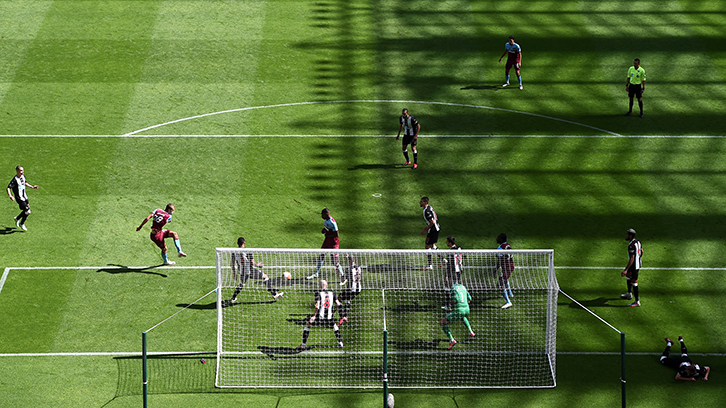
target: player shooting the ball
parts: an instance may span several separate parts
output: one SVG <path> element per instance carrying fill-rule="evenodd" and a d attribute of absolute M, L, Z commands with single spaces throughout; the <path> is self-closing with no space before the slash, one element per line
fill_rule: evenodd
<path fill-rule="evenodd" d="M 231 268 L 235 281 L 239 278 L 239 282 L 229 303 L 236 303 L 238 295 L 245 286 L 248 279 L 262 279 L 269 293 L 273 296 L 273 301 L 284 295 L 284 292 L 279 292 L 273 287 L 268 275 L 264 273 L 259 269 L 264 267 L 263 262 L 255 262 L 253 253 L 240 253 L 234 252 L 231 258 Z M 246 248 L 246 243 L 245 238 L 239 237 L 237 241 L 239 248 Z"/>

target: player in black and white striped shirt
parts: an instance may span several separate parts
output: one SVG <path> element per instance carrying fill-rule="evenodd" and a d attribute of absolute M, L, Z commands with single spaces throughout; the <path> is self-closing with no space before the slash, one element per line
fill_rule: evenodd
<path fill-rule="evenodd" d="M 337 297 L 334 292 L 328 289 L 327 281 L 320 279 L 319 286 L 320 290 L 315 295 L 315 311 L 309 319 L 304 328 L 302 342 L 298 349 L 303 350 L 307 348 L 306 342 L 309 336 L 310 329 L 312 326 L 332 328 L 337 339 L 338 343 L 338 347 L 343 347 L 343 343 L 341 337 L 338 325 L 335 320 L 334 313 L 336 308 L 342 305 L 340 301 Z"/>
<path fill-rule="evenodd" d="M 16 166 L 16 174 L 10 182 L 7 188 L 7 193 L 10 199 L 17 202 L 20 210 L 21 210 L 20 214 L 14 218 L 16 222 L 17 227 L 27 231 L 27 227 L 25 226 L 25 222 L 28 216 L 31 212 L 29 207 L 28 198 L 26 192 L 26 187 L 29 187 L 33 189 L 38 189 L 38 185 L 31 185 L 27 183 L 24 174 L 24 168 L 21 166 Z"/>
<path fill-rule="evenodd" d="M 436 244 L 438 241 L 440 227 L 436 213 L 429 204 L 429 197 L 422 197 L 420 200 L 420 205 L 423 209 L 423 215 L 424 219 L 427 224 L 425 228 L 419 233 L 422 235 L 426 235 L 425 248 L 428 249 L 437 250 Z M 428 265 L 423 269 L 433 270 L 432 259 L 432 255 L 427 255 Z"/>
<path fill-rule="evenodd" d="M 627 293 L 621 295 L 621 299 L 632 299 L 633 295 L 635 296 L 634 302 L 628 305 L 631 307 L 640 307 L 638 281 L 639 270 L 641 267 L 641 260 L 643 253 L 642 245 L 639 240 L 635 239 L 636 231 L 631 228 L 626 231 L 626 239 L 629 243 L 628 250 L 629 260 L 626 268 L 622 271 L 621 276 L 625 276 L 627 280 Z"/>
<path fill-rule="evenodd" d="M 339 311 L 340 317 L 339 325 L 342 325 L 343 323 L 348 321 L 348 314 L 350 310 L 352 300 L 362 292 L 362 270 L 360 266 L 355 263 L 355 257 L 352 255 L 348 255 L 348 262 L 349 266 L 346 277 L 351 284 L 351 287 L 342 291 L 340 298 L 344 303 L 344 307 Z"/>

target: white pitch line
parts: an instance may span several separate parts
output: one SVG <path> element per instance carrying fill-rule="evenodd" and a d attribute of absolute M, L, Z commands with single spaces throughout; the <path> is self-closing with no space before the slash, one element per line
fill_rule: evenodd
<path fill-rule="evenodd" d="M 6 267 L 2 276 L 0 279 L 0 292 L 1 294 L 4 285 L 11 269 L 10 267 Z"/>
<path fill-rule="evenodd" d="M 209 269 L 216 268 L 216 266 L 159 266 L 161 267 L 153 266 L 61 266 L 56 267 L 50 266 L 48 267 L 10 267 L 6 269 L 21 270 L 52 270 L 56 269 L 63 270 L 71 270 L 106 269 L 117 269 L 121 270 L 126 269 L 158 269 L 162 270 L 171 269 Z"/>
<path fill-rule="evenodd" d="M 135 356 L 142 357 L 142 352 L 49 352 L 47 353 L 0 353 L 0 358 L 5 357 L 71 357 L 94 356 L 107 356 L 114 357 Z M 172 352 L 148 352 L 147 356 L 163 356 L 167 355 L 171 356 L 184 355 L 216 355 L 217 351 L 174 351 Z M 592 356 L 620 356 L 621 352 L 595 352 L 573 351 L 558 351 L 557 355 Z M 662 354 L 655 352 L 625 352 L 629 356 L 657 356 Z M 703 356 L 726 357 L 726 353 L 689 353 L 689 356 Z M 250 354 L 262 354 L 259 351 Z"/>
<path fill-rule="evenodd" d="M 390 134 L 380 135 L 339 135 L 309 134 L 305 135 L 301 134 L 261 134 L 257 135 L 249 134 L 207 135 L 157 135 L 126 134 L 122 135 L 0 135 L 0 138 L 142 138 L 147 138 L 151 139 L 156 138 L 385 138 L 394 137 Z M 498 135 L 490 134 L 486 135 L 482 134 L 478 135 L 450 135 L 422 134 L 421 137 L 432 138 L 555 138 L 621 138 L 644 139 L 721 139 L 726 138 L 726 135 L 614 135 L 610 134 L 600 135 Z"/>
<path fill-rule="evenodd" d="M 234 113 L 252 110 L 297 106 L 323 104 L 343 104 L 366 103 L 372 104 L 379 103 L 394 103 L 417 104 L 447 106 L 492 110 L 510 113 L 514 113 L 557 121 L 587 128 L 612 135 L 616 137 L 624 137 L 623 135 L 603 129 L 581 123 L 534 113 L 494 107 L 469 104 L 442 102 L 398 100 L 337 100 L 335 101 L 315 101 L 291 103 L 268 105 L 233 109 L 214 112 L 192 116 L 154 125 L 125 134 L 124 136 L 134 135 L 149 130 L 185 121 L 203 118 L 205 117 L 230 113 Z"/>
<path fill-rule="evenodd" d="M 91 356 L 142 356 L 142 352 L 49 352 L 47 353 L 0 353 L 0 357 L 68 357 Z M 172 355 L 212 355 L 217 353 L 215 352 L 199 352 L 195 351 L 187 352 L 176 351 L 174 352 L 148 352 L 147 356 Z"/>

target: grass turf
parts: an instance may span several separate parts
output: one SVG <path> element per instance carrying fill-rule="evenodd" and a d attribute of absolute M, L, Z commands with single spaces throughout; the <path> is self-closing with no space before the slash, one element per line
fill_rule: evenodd
<path fill-rule="evenodd" d="M 133 231 L 147 213 L 171 200 L 178 205 L 172 228 L 181 233 L 186 265 L 210 265 L 215 246 L 231 246 L 240 233 L 255 247 L 318 247 L 319 209 L 328 205 L 340 224 L 342 245 L 351 248 L 421 248 L 419 195 L 430 195 L 446 234 L 455 235 L 464 248 L 492 248 L 497 233 L 507 231 L 515 248 L 555 248 L 557 266 L 623 266 L 625 247 L 622 231 L 632 225 L 642 233 L 645 267 L 722 267 L 723 139 L 619 139 L 425 138 L 425 134 L 566 135 L 604 135 L 596 128 L 623 135 L 723 135 L 724 9 L 722 3 L 697 1 L 631 2 L 420 1 L 405 5 L 390 1 L 330 1 L 141 2 L 107 1 L 3 2 L 0 6 L 3 59 L 0 64 L 0 135 L 122 134 L 185 117 L 231 109 L 295 102 L 370 99 L 444 102 L 500 108 L 547 116 L 479 108 L 411 103 L 344 103 L 279 107 L 217 115 L 158 127 L 143 134 L 247 134 L 358 135 L 396 133 L 399 109 L 405 106 L 422 122 L 421 168 L 415 172 L 396 167 L 402 158 L 396 141 L 376 138 L 218 138 L 212 139 L 0 138 L 0 146 L 11 158 L 6 177 L 16 163 L 25 166 L 29 182 L 42 186 L 29 192 L 32 210 L 27 233 L 17 233 L 10 221 L 17 207 L 6 201 L 0 266 L 100 266 L 93 270 L 11 270 L 0 297 L 0 352 L 138 351 L 138 333 L 202 295 L 215 284 L 212 273 L 163 269 L 110 273 L 104 265 L 156 265 L 160 258 L 145 233 Z M 642 277 L 643 309 L 613 308 L 624 284 L 613 270 L 562 270 L 557 273 L 562 287 L 628 334 L 628 351 L 660 352 L 663 337 L 685 334 L 692 352 L 724 353 L 722 272 L 644 271 Z M 27 406 L 138 406 L 140 386 L 120 387 L 118 377 L 136 367 L 113 357 L 2 357 L 0 401 Z M 618 357 L 560 356 L 556 390 L 399 393 L 398 406 L 454 406 L 479 406 L 496 400 L 520 406 L 611 406 L 619 402 Z M 710 382 L 674 384 L 670 371 L 656 365 L 654 356 L 629 357 L 629 406 L 664 406 L 687 401 L 716 406 L 723 389 L 724 357 L 703 357 L 715 370 Z M 204 375 L 151 397 L 160 407 L 236 401 L 265 406 L 299 406 L 355 402 L 356 406 L 377 405 L 379 394 L 346 391 L 320 394 L 307 391 L 231 392 L 214 390 Z M 617 351 L 618 336 L 561 298 L 558 334 L 560 351 Z M 162 327 L 151 343 L 160 350 L 214 350 L 214 309 L 189 310 Z M 618 117 L 628 108 L 622 82 L 632 58 L 639 57 L 648 73 L 645 119 Z M 513 33 L 523 48 L 524 91 L 500 88 L 504 66 L 496 64 L 507 36 Z"/>

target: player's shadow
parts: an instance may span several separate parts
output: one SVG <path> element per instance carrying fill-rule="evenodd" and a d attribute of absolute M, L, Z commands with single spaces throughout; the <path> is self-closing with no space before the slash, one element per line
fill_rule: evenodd
<path fill-rule="evenodd" d="M 123 265 L 113 264 L 108 264 L 109 268 L 100 268 L 95 272 L 105 272 L 110 274 L 133 273 L 138 273 L 154 275 L 160 276 L 166 278 L 168 275 L 158 272 L 151 270 L 164 266 L 163 264 L 161 265 L 134 268 Z"/>
<path fill-rule="evenodd" d="M 257 301 L 245 302 L 239 301 L 232 303 L 231 301 L 227 300 L 222 300 L 222 307 L 225 308 L 246 305 L 251 305 L 272 304 L 277 302 L 275 300 L 263 301 Z M 216 306 L 216 302 L 212 303 L 215 306 L 210 308 L 215 308 Z"/>
<path fill-rule="evenodd" d="M 300 353 L 304 351 L 303 349 L 299 349 L 294 347 L 279 347 L 257 346 L 261 353 L 273 360 L 277 360 L 277 356 L 291 355 L 295 355 Z M 306 351 L 312 348 L 316 346 L 307 346 Z"/>
<path fill-rule="evenodd" d="M 348 168 L 348 170 L 358 170 L 379 169 L 405 169 L 409 167 L 401 164 L 360 164 L 355 166 Z"/>
<path fill-rule="evenodd" d="M 609 301 L 619 301 L 623 300 L 619 298 L 610 298 L 600 297 L 595 299 L 589 300 L 582 300 L 578 302 L 584 306 L 589 308 L 600 307 L 628 307 L 628 303 L 618 304 L 608 304 Z M 563 305 L 567 305 L 571 308 L 582 309 L 576 303 L 572 302 L 560 304 Z"/>
<path fill-rule="evenodd" d="M 197 310 L 211 310 L 216 309 L 216 301 L 205 304 L 196 304 L 182 303 L 175 305 L 178 307 L 183 308 L 187 308 Z M 224 303 L 223 306 L 224 308 Z"/>
<path fill-rule="evenodd" d="M 300 326 L 304 326 L 310 319 L 311 315 L 309 314 L 290 314 L 290 317 L 286 319 L 289 322 Z M 305 316 L 301 318 L 296 318 L 295 316 Z"/>
<path fill-rule="evenodd" d="M 462 90 L 499 90 L 504 89 L 499 85 L 470 85 L 460 88 Z"/>
<path fill-rule="evenodd" d="M 446 345 L 450 344 L 448 339 L 435 338 L 431 340 L 417 339 L 410 341 L 389 341 L 389 345 L 397 348 L 403 350 L 431 350 L 442 349 L 439 344 L 443 343 Z M 472 342 L 476 340 L 476 338 L 472 338 L 474 339 L 459 340 L 457 344 L 467 344 Z"/>
<path fill-rule="evenodd" d="M 6 235 L 21 232 L 21 230 L 11 227 L 3 226 L 1 230 L 0 228 L 0 235 Z"/>

